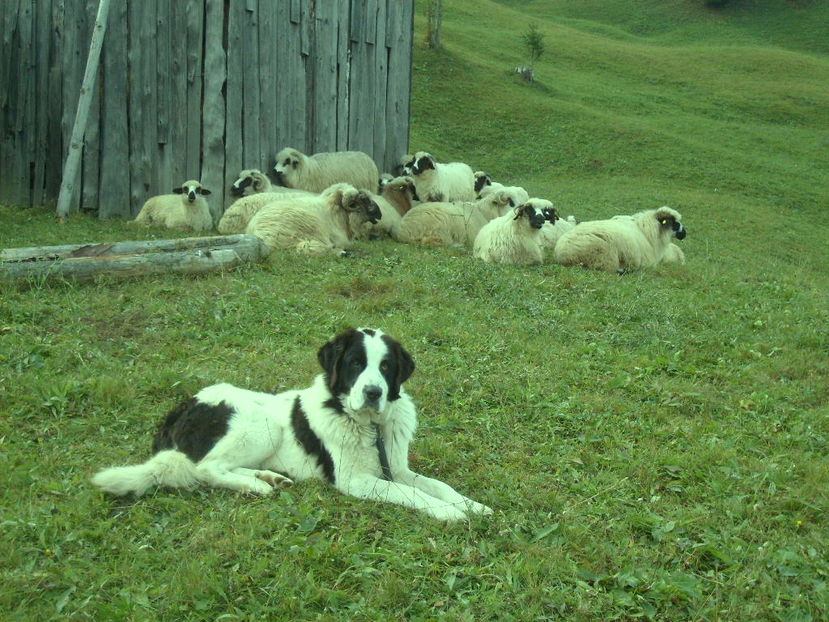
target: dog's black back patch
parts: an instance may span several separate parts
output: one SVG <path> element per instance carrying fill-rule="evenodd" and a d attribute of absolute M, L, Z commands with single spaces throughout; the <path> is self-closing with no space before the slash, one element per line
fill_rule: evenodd
<path fill-rule="evenodd" d="M 169 412 L 159 426 L 153 441 L 152 450 L 153 454 L 166 449 L 175 449 L 183 453 L 194 462 L 200 461 L 227 432 L 230 417 L 236 412 L 224 402 L 214 405 L 207 404 L 194 398 L 190 398 Z"/>
<path fill-rule="evenodd" d="M 291 422 L 293 431 L 296 438 L 308 455 L 316 457 L 318 465 L 322 468 L 325 479 L 333 484 L 335 482 L 334 465 L 330 454 L 314 431 L 310 427 L 306 414 L 303 409 L 299 397 L 297 397 L 294 402 L 291 415 Z"/>

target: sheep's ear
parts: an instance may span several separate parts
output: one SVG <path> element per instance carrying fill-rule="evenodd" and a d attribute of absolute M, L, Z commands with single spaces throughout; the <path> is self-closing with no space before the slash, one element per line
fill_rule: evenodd
<path fill-rule="evenodd" d="M 182 187 L 177 187 L 173 189 L 172 192 L 176 194 L 183 194 L 185 191 L 186 190 Z"/>
<path fill-rule="evenodd" d="M 211 193 L 211 191 L 205 188 L 200 188 L 199 190 L 200 194 L 205 195 L 210 195 Z"/>
<path fill-rule="evenodd" d="M 524 204 L 523 204 L 514 208 L 514 216 L 513 220 L 517 220 L 523 215 L 526 210 L 528 206 Z M 510 198 L 510 202 L 512 205 L 512 201 Z"/>

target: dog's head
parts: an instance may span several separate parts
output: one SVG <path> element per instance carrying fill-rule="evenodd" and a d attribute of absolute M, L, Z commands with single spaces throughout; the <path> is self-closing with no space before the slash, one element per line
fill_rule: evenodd
<path fill-rule="evenodd" d="M 333 396 L 342 406 L 346 412 L 369 411 L 383 412 L 389 403 L 399 399 L 401 386 L 413 373 L 415 366 L 410 354 L 395 340 L 378 330 L 366 328 L 348 330 L 338 335 L 321 347 L 318 352 L 318 360 L 324 371 L 327 385 Z"/>

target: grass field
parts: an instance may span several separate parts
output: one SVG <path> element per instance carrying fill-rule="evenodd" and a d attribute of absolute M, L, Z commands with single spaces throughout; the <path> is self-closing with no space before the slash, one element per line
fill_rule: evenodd
<path fill-rule="evenodd" d="M 604 2 L 445 0 L 444 51 L 422 48 L 424 3 L 418 0 L 411 147 L 489 171 L 496 181 L 520 185 L 584 220 L 668 204 L 680 210 L 690 235 L 681 243 L 689 262 L 620 276 L 555 266 L 490 266 L 474 260 L 467 249 L 426 249 L 385 242 L 363 243 L 352 258 L 301 258 L 284 252 L 272 263 L 199 278 L 174 276 L 121 282 L 103 278 L 88 284 L 35 281 L 0 293 L 0 620 L 21 620 L 758 620 L 815 621 L 829 618 L 828 494 L 829 386 L 829 58 L 825 33 L 829 7 L 816 1 L 732 0 L 732 7 L 713 12 L 690 0 Z M 217 380 L 272 392 L 306 385 L 317 371 L 315 352 L 332 334 L 349 325 L 378 326 L 401 340 L 418 364 L 408 386 L 421 412 L 412 465 L 497 510 L 494 516 L 448 526 L 405 509 L 348 499 L 322 483 L 303 483 L 263 500 L 223 490 L 158 491 L 138 500 L 113 500 L 90 488 L 89 477 L 100 467 L 143 461 L 158 418 L 184 397 Z M 50 210 L 0 207 L 0 247 L 136 239 L 129 225 L 79 216 L 58 227 Z M 519 35 L 536 22 L 548 48 L 530 85 L 509 72 L 524 62 Z"/>

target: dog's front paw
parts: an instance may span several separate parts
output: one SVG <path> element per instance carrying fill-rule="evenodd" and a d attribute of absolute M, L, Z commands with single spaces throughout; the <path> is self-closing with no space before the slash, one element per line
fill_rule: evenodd
<path fill-rule="evenodd" d="M 268 484 L 273 488 L 278 488 L 290 486 L 294 483 L 292 480 L 276 472 L 265 470 L 261 470 L 256 472 L 256 478 Z"/>

